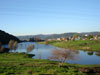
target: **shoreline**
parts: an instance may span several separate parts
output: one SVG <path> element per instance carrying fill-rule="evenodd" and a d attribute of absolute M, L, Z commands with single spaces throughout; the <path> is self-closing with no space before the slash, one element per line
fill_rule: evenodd
<path fill-rule="evenodd" d="M 53 73 L 58 74 L 71 74 L 73 73 L 75 75 L 79 74 L 82 75 L 90 74 L 91 73 L 96 74 L 96 73 L 100 74 L 100 70 L 98 69 L 100 69 L 100 65 L 86 65 L 74 64 L 62 63 L 62 65 L 58 64 L 60 63 L 56 61 L 52 61 L 40 59 L 35 59 L 29 58 L 27 54 L 21 53 L 4 53 L 0 54 L 0 62 L 1 60 L 0 65 L 0 71 L 2 70 L 2 72 L 1 71 L 0 74 L 4 75 L 5 73 L 8 74 L 16 74 L 14 75 L 19 74 L 26 74 L 26 75 L 30 73 L 35 74 L 39 74 L 37 75 L 42 74 L 50 74 L 52 75 Z M 3 70 L 4 69 L 5 67 L 5 70 Z"/>
<path fill-rule="evenodd" d="M 100 52 L 100 40 L 77 40 L 79 41 L 48 41 L 47 45 L 48 43 L 48 45 L 52 45 L 56 47 L 67 49 L 72 50 L 80 50 L 87 51 Z M 45 44 L 45 42 L 40 42 L 37 44 Z M 98 43 L 96 42 L 98 41 Z"/>

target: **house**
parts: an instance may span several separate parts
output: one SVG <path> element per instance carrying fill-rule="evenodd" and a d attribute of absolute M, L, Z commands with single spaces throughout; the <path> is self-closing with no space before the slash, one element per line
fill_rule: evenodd
<path fill-rule="evenodd" d="M 63 38 L 60 39 L 63 41 L 67 40 L 67 39 L 63 37 Z"/>
<path fill-rule="evenodd" d="M 80 40 L 82 38 L 78 37 L 76 38 L 74 39 L 76 40 Z"/>
<path fill-rule="evenodd" d="M 52 41 L 52 39 L 48 39 L 47 41 Z"/>
<path fill-rule="evenodd" d="M 64 41 L 68 40 L 64 37 L 60 38 L 57 38 L 57 41 Z"/>
<path fill-rule="evenodd" d="M 57 41 L 61 41 L 61 38 L 57 38 Z"/>

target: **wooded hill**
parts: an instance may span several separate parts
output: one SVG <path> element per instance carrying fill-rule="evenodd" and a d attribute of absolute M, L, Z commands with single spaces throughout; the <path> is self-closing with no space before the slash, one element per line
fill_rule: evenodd
<path fill-rule="evenodd" d="M 10 40 L 14 40 L 18 42 L 20 42 L 20 40 L 16 37 L 3 31 L 1 29 L 0 31 L 0 43 L 3 44 L 8 44 Z"/>

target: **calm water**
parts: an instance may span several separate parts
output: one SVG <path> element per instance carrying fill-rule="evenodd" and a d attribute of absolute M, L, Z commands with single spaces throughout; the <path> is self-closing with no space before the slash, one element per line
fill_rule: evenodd
<path fill-rule="evenodd" d="M 32 58 L 40 59 L 39 58 L 43 59 L 47 59 L 52 56 L 52 51 L 57 49 L 61 49 L 50 45 L 48 45 L 38 44 L 30 42 L 22 42 L 24 43 L 19 43 L 18 45 L 17 52 L 27 52 L 26 48 L 30 45 L 33 44 L 34 44 L 35 48 L 30 52 L 28 53 L 30 54 L 34 54 L 36 55 Z M 75 54 L 75 59 L 73 60 L 67 60 L 66 62 L 74 64 L 100 64 L 100 53 L 94 52 L 86 52 L 88 51 L 85 52 L 80 50 L 78 51 L 73 51 Z"/>

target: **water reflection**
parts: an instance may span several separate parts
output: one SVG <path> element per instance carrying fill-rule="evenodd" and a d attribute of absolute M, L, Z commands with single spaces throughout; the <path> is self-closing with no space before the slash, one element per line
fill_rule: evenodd
<path fill-rule="evenodd" d="M 23 42 L 18 44 L 18 49 L 17 47 L 16 52 L 24 52 L 30 54 L 34 54 L 36 55 L 32 58 L 39 59 L 48 59 L 49 58 L 50 60 L 50 57 L 55 57 L 55 55 L 63 56 L 59 59 L 62 60 L 64 62 L 66 62 L 74 64 L 100 64 L 100 52 L 93 52 L 89 51 L 75 50 L 69 50 L 57 52 L 54 50 L 61 50 L 63 49 L 59 48 L 49 45 L 38 44 L 38 51 L 37 48 L 37 44 L 33 42 Z M 30 45 L 34 45 L 34 48 L 30 50 L 27 52 L 28 45 L 29 47 Z M 70 58 L 73 57 L 74 57 L 74 59 Z M 60 61 L 58 59 L 55 60 Z M 7 47 L 6 45 L 5 47 Z M 73 56 L 70 56 L 71 55 Z"/>
<path fill-rule="evenodd" d="M 94 52 L 90 51 L 88 51 L 87 54 L 91 56 L 92 56 Z"/>
<path fill-rule="evenodd" d="M 42 54 L 43 53 L 39 52 L 38 57 L 38 59 L 42 59 Z"/>
<path fill-rule="evenodd" d="M 100 57 L 100 52 L 97 52 L 96 55 Z"/>

